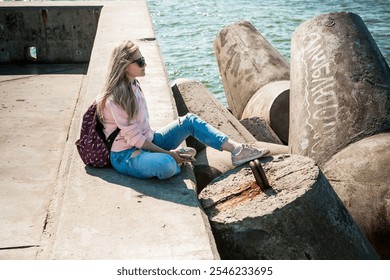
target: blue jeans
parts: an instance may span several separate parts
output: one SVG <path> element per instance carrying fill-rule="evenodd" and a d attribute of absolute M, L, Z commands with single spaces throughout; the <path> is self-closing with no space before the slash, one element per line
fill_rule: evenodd
<path fill-rule="evenodd" d="M 223 143 L 228 140 L 228 136 L 222 133 L 192 113 L 188 114 L 180 118 L 161 129 L 155 131 L 153 141 L 154 144 L 166 150 L 176 149 L 187 137 L 192 136 L 202 143 L 218 150 L 222 150 Z M 180 168 L 172 156 L 166 154 L 141 150 L 139 155 L 132 157 L 133 152 L 138 149 L 134 147 L 120 152 L 111 152 L 110 155 L 112 165 L 115 170 L 123 174 L 129 175 L 133 177 L 142 178 L 148 178 L 157 177 L 160 179 L 167 179 L 180 173 Z"/>

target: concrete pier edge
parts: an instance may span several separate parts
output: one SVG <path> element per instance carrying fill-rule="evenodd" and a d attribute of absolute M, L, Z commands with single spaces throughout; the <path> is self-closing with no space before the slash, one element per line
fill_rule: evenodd
<path fill-rule="evenodd" d="M 181 174 L 169 180 L 161 181 L 156 179 L 140 180 L 119 174 L 112 169 L 95 169 L 84 166 L 76 151 L 74 143 L 78 136 L 83 113 L 102 88 L 111 50 L 120 42 L 127 39 L 135 40 L 139 46 L 148 63 L 147 76 L 139 79 L 146 96 L 150 112 L 152 127 L 161 127 L 176 118 L 177 114 L 166 73 L 146 1 L 142 0 L 131 1 L 71 2 L 57 2 L 1 3 L 1 6 L 14 7 L 27 5 L 36 7 L 102 5 L 99 22 L 87 75 L 81 79 L 79 89 L 72 92 L 73 96 L 77 95 L 74 111 L 68 110 L 68 119 L 56 119 L 55 122 L 66 123 L 63 133 L 67 135 L 67 140 L 59 149 L 63 151 L 49 163 L 56 161 L 55 165 L 47 166 L 43 163 L 41 172 L 47 172 L 44 168 L 55 169 L 55 181 L 49 184 L 46 195 L 47 201 L 39 208 L 30 207 L 32 219 L 37 221 L 28 233 L 29 224 L 20 223 L 27 235 L 41 235 L 27 251 L 1 250 L 0 259 L 202 259 L 219 259 L 219 257 L 207 218 L 199 205 L 195 190 L 194 175 L 190 165 L 183 167 Z M 5 91 L 19 82 L 10 76 L 0 79 Z M 21 240 L 3 228 L 0 236 L 6 236 L 8 240 L 15 239 L 15 244 Z M 52 78 L 45 75 L 35 77 L 38 84 Z M 25 181 L 20 192 L 26 191 L 27 187 L 35 187 L 33 183 Z M 23 165 L 19 161 L 17 169 L 23 174 Z M 13 217 L 15 213 L 10 213 L 6 218 Z M 1 178 L 8 176 L 2 172 Z M 1 243 L 0 248 L 8 245 Z M 0 209 L 3 213 L 8 209 Z M 32 89 L 31 94 L 37 93 Z"/>

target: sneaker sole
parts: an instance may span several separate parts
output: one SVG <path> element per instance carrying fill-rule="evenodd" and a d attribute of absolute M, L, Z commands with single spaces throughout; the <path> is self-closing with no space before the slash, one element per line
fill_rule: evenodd
<path fill-rule="evenodd" d="M 254 156 L 250 158 L 247 158 L 247 159 L 234 162 L 231 163 L 235 166 L 238 166 L 248 162 L 252 160 L 253 160 L 263 157 L 268 154 L 269 154 L 269 151 L 267 151 L 263 153 L 259 156 Z"/>
<path fill-rule="evenodd" d="M 196 155 L 196 150 L 193 148 L 183 148 L 179 150 L 178 153 L 180 156 L 189 157 L 189 156 L 191 157 L 195 157 Z"/>

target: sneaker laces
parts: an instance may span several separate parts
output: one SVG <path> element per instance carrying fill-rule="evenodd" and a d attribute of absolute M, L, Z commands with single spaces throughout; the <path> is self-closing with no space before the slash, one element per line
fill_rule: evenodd
<path fill-rule="evenodd" d="M 245 143 L 241 145 L 243 146 L 241 147 L 249 149 L 254 149 L 258 150 L 259 149 L 255 144 L 249 143 Z"/>

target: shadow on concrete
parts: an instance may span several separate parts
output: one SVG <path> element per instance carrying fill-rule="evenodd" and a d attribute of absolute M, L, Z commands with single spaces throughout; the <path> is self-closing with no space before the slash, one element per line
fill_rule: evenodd
<path fill-rule="evenodd" d="M 76 64 L 6 64 L 0 65 L 0 75 L 30 75 L 51 74 L 75 74 L 86 75 L 88 68 L 89 63 L 80 63 Z"/>
<path fill-rule="evenodd" d="M 88 166 L 84 166 L 87 174 L 98 177 L 110 183 L 135 190 L 141 194 L 161 200 L 164 200 L 192 207 L 200 207 L 197 197 L 196 191 L 188 188 L 185 180 L 188 174 L 182 167 L 182 173 L 174 177 L 167 180 L 160 180 L 156 178 L 148 179 L 140 179 L 121 174 L 117 172 L 112 168 L 95 168 Z"/>

